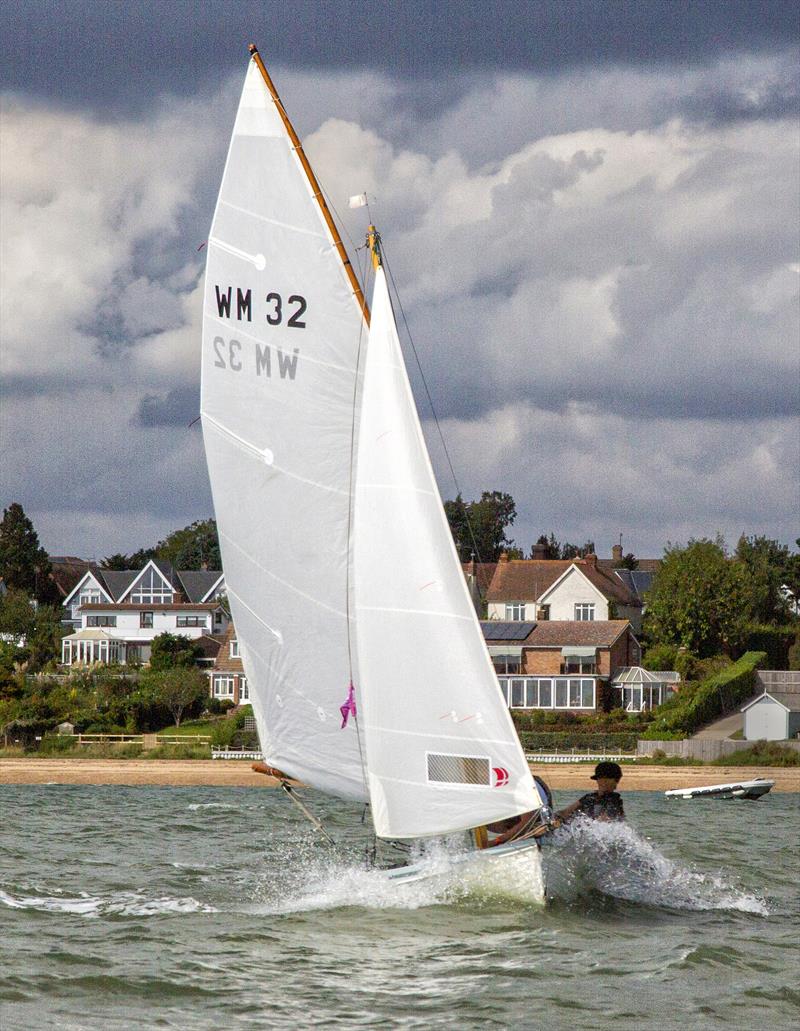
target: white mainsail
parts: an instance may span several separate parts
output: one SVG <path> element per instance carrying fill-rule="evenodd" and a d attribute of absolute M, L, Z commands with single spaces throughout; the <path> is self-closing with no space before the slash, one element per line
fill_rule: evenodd
<path fill-rule="evenodd" d="M 455 832 L 538 808 L 539 799 L 487 652 L 445 516 L 416 411 L 399 343 L 383 268 L 377 268 L 369 340 L 365 365 L 359 438 L 354 523 L 354 572 L 359 680 L 357 684 L 360 720 L 366 743 L 372 816 L 379 837 L 410 838 Z"/>
<path fill-rule="evenodd" d="M 347 697 L 352 665 L 348 652 L 348 535 L 351 446 L 358 351 L 366 330 L 358 302 L 298 156 L 255 61 L 250 62 L 238 111 L 208 245 L 203 327 L 201 404 L 204 438 L 227 588 L 265 759 L 271 764 L 310 785 L 343 797 L 367 798 L 356 722 L 342 729 L 339 708 Z"/>

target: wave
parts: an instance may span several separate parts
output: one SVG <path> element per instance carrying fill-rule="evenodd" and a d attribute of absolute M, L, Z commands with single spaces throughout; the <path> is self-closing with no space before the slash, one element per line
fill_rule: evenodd
<path fill-rule="evenodd" d="M 579 818 L 555 832 L 545 852 L 549 894 L 568 902 L 592 890 L 611 897 L 640 904 L 676 910 L 730 910 L 767 916 L 769 911 L 764 899 L 740 890 L 727 882 L 722 875 L 701 872 L 666 857 L 628 824 L 596 821 Z"/>
<path fill-rule="evenodd" d="M 164 897 L 149 899 L 137 892 L 117 892 L 105 897 L 92 896 L 83 892 L 74 898 L 61 895 L 37 896 L 16 895 L 0 889 L 0 903 L 12 909 L 59 913 L 69 913 L 84 917 L 95 918 L 112 915 L 131 917 L 169 914 L 208 913 L 218 912 L 215 908 L 191 897 L 177 898 Z"/>
<path fill-rule="evenodd" d="M 234 810 L 242 808 L 241 806 L 233 805 L 228 803 L 212 802 L 208 802 L 206 803 L 195 803 L 189 804 L 187 808 L 191 811 L 195 811 L 207 809 Z"/>

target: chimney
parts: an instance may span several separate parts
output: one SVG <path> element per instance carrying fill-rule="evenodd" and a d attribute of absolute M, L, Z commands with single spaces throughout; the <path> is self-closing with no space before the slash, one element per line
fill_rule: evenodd
<path fill-rule="evenodd" d="M 585 556 L 583 560 L 587 565 L 596 567 L 597 563 L 597 555 L 594 553 L 590 553 Z"/>
<path fill-rule="evenodd" d="M 623 556 L 623 549 L 621 544 L 616 544 L 612 546 L 612 560 L 614 563 L 616 565 L 622 562 Z"/>
<path fill-rule="evenodd" d="M 509 559 L 508 553 L 504 551 L 504 552 L 501 553 L 499 558 L 499 562 L 504 563 L 508 563 Z"/>
<path fill-rule="evenodd" d="M 537 543 L 532 545 L 531 550 L 531 558 L 535 560 L 545 560 L 547 557 L 547 545 Z"/>

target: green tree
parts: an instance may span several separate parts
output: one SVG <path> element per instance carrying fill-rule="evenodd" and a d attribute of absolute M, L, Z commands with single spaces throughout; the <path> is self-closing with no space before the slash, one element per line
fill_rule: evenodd
<path fill-rule="evenodd" d="M 105 569 L 122 571 L 127 570 L 136 570 L 143 569 L 149 560 L 155 556 L 155 549 L 142 549 L 129 555 L 122 553 L 115 553 L 103 559 L 101 563 L 101 568 Z"/>
<path fill-rule="evenodd" d="M 30 668 L 32 672 L 40 671 L 50 664 L 61 662 L 61 642 L 64 635 L 68 632 L 61 620 L 61 613 L 59 609 L 51 606 L 40 605 L 36 610 L 34 624 L 27 643 L 30 659 Z"/>
<path fill-rule="evenodd" d="M 35 623 L 36 611 L 27 592 L 22 589 L 12 589 L 0 598 L 0 632 L 9 635 L 14 638 L 29 638 Z"/>
<path fill-rule="evenodd" d="M 505 530 L 516 520 L 516 507 L 511 495 L 497 491 L 484 491 L 479 500 L 465 503 L 459 494 L 454 502 L 445 502 L 445 511 L 461 561 L 468 561 L 474 556 L 477 561 L 496 561 L 503 551 L 514 544 L 513 540 L 506 538 Z"/>
<path fill-rule="evenodd" d="M 209 696 L 208 679 L 201 671 L 195 668 L 177 668 L 151 676 L 150 681 L 156 700 L 168 710 L 174 721 L 176 726 L 180 726 L 181 719 L 186 715 L 195 716 L 201 713 Z"/>
<path fill-rule="evenodd" d="M 793 557 L 788 547 L 764 536 L 749 537 L 742 535 L 737 543 L 735 558 L 744 565 L 750 578 L 754 593 L 754 605 L 753 618 L 756 623 L 768 625 L 783 622 L 788 614 L 788 606 L 780 588 L 792 578 Z"/>
<path fill-rule="evenodd" d="M 15 502 L 5 509 L 0 524 L 0 574 L 8 588 L 20 590 L 42 602 L 54 600 L 55 587 L 50 577 L 52 570 L 48 555 L 40 543 L 32 522 L 25 514 L 21 505 Z"/>
<path fill-rule="evenodd" d="M 202 649 L 196 642 L 184 635 L 174 635 L 166 632 L 154 637 L 151 647 L 150 669 L 154 671 L 162 671 L 177 668 L 193 667 L 198 659 L 202 654 Z"/>
<path fill-rule="evenodd" d="M 668 544 L 659 570 L 646 597 L 647 605 L 645 628 L 648 640 L 654 644 L 671 644 L 683 647 L 702 658 L 736 649 L 746 638 L 748 625 L 752 619 L 754 595 L 748 574 L 743 564 L 727 557 L 722 537 L 713 541 L 706 539 L 692 540 L 684 547 Z"/>
<path fill-rule="evenodd" d="M 171 563 L 175 569 L 196 570 L 203 568 L 221 570 L 221 557 L 216 523 L 214 519 L 199 520 L 180 530 L 175 531 L 157 545 L 155 551 L 157 557 Z"/>
<path fill-rule="evenodd" d="M 593 541 L 587 540 L 582 547 L 566 542 L 561 548 L 561 552 L 560 557 L 565 560 L 585 557 L 586 555 L 595 553 L 595 546 Z"/>

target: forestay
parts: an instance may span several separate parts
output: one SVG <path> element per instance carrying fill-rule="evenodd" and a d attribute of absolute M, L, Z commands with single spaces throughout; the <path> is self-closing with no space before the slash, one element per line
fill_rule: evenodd
<path fill-rule="evenodd" d="M 209 240 L 205 288 L 202 369 L 203 430 L 227 588 L 266 761 L 312 786 L 347 797 L 367 798 L 355 722 L 342 729 L 339 707 L 346 698 L 350 676 L 346 609 L 350 456 L 357 355 L 362 334 L 362 314 L 311 189 L 273 101 L 255 64 L 251 62 L 242 94 Z"/>
<path fill-rule="evenodd" d="M 449 833 L 536 809 L 540 803 L 488 655 L 440 500 L 405 369 L 383 271 L 377 269 L 369 341 L 365 364 L 354 523 L 354 567 L 361 727 L 366 739 L 372 814 L 378 836 L 408 838 Z"/>

